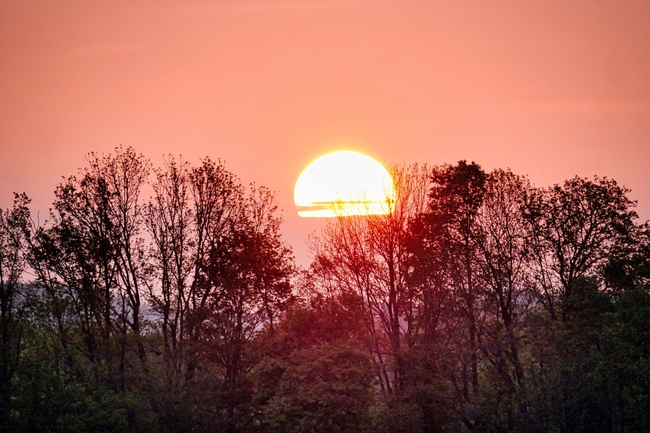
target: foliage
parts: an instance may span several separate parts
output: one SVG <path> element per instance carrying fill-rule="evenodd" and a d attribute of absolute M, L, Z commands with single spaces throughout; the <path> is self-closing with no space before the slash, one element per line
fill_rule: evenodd
<path fill-rule="evenodd" d="M 500 168 L 487 173 L 474 161 L 433 167 L 418 165 L 392 167 L 397 194 L 387 198 L 391 214 L 335 218 L 309 240 L 314 259 L 309 269 L 297 271 L 290 248 L 283 242 L 275 195 L 264 187 L 246 186 L 219 161 L 204 159 L 196 166 L 169 156 L 163 168 L 153 168 L 144 156 L 120 147 L 112 155 L 88 155 L 88 165 L 59 184 L 48 222 L 39 226 L 31 220 L 27 195 L 17 195 L 13 208 L 0 211 L 0 431 L 252 432 L 614 432 L 645 431 L 650 423 L 650 228 L 638 222 L 627 189 L 606 178 L 574 178 L 548 188 L 534 188 L 526 178 Z"/>

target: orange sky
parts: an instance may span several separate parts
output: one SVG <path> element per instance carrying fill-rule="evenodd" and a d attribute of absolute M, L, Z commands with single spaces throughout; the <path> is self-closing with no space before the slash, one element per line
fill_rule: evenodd
<path fill-rule="evenodd" d="M 304 238 L 323 221 L 299 220 L 292 202 L 293 185 L 303 167 L 320 154 L 344 148 L 364 152 L 383 162 L 453 163 L 460 159 L 474 160 L 487 169 L 507 166 L 542 187 L 575 175 L 606 175 L 631 188 L 643 219 L 650 219 L 650 1 L 407 1 L 319 0 L 249 1 L 10 1 L 0 1 L 0 207 L 10 206 L 13 191 L 27 191 L 36 208 L 47 209 L 61 176 L 75 174 L 89 151 L 109 152 L 118 144 L 131 145 L 160 165 L 163 154 L 174 153 L 196 163 L 201 156 L 225 159 L 227 167 L 247 181 L 254 181 L 278 191 L 285 218 L 284 232 L 302 263 L 306 263 Z"/>

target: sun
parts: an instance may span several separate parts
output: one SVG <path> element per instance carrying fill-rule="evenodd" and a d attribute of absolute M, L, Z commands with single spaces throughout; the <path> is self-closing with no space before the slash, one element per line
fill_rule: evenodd
<path fill-rule="evenodd" d="M 386 169 L 378 162 L 370 157 L 354 151 L 338 151 L 319 157 L 307 166 L 297 180 L 294 191 L 294 200 L 300 217 L 329 217 L 363 215 L 381 215 L 390 213 L 395 194 L 395 190 L 392 178 Z"/>

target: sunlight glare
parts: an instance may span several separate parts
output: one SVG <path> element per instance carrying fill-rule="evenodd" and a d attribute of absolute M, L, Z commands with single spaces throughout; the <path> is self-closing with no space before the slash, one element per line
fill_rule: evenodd
<path fill-rule="evenodd" d="M 302 217 L 329 217 L 363 215 L 381 215 L 390 213 L 395 194 L 393 181 L 389 173 L 381 164 L 370 157 L 357 152 L 349 151 L 338 151 L 320 157 L 313 161 L 301 174 L 296 183 L 294 191 L 294 201 L 298 209 L 298 214 Z"/>

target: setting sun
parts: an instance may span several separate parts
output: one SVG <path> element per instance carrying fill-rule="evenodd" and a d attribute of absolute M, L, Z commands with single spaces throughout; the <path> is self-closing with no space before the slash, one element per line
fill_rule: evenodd
<path fill-rule="evenodd" d="M 386 214 L 390 212 L 390 207 L 395 195 L 393 181 L 389 173 L 381 164 L 370 157 L 357 152 L 349 151 L 339 151 L 319 157 L 306 167 L 296 182 L 294 193 L 294 201 L 298 209 L 298 214 L 302 217 L 328 217 L 362 215 Z"/>

